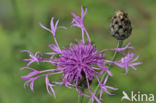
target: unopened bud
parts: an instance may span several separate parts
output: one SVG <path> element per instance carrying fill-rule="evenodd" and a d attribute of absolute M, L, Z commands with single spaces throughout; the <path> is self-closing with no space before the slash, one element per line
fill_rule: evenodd
<path fill-rule="evenodd" d="M 125 12 L 120 10 L 120 11 L 115 12 L 115 14 L 112 18 L 110 26 L 111 32 L 113 37 L 117 39 L 118 40 L 123 40 L 129 37 L 132 31 L 132 28 L 131 23 L 128 17 L 127 13 L 125 13 Z"/>

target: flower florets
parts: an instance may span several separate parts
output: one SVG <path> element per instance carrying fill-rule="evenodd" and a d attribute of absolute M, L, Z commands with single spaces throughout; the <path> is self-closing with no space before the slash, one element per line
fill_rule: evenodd
<path fill-rule="evenodd" d="M 60 59 L 58 65 L 58 67 L 63 69 L 64 73 L 64 78 L 65 76 L 68 80 L 68 81 L 72 82 L 74 81 L 77 85 L 80 78 L 81 79 L 83 75 L 82 76 L 82 72 L 89 80 L 93 80 L 94 75 L 98 72 L 95 70 L 94 70 L 93 66 L 103 65 L 104 61 L 104 59 L 103 61 L 104 55 L 102 54 L 98 55 L 98 52 L 95 46 L 90 43 L 86 44 L 82 42 L 81 43 L 77 43 L 74 47 L 74 45 L 70 45 L 69 49 L 63 49 L 61 55 L 60 54 Z"/>
<path fill-rule="evenodd" d="M 110 72 L 109 67 L 107 64 L 112 64 L 112 63 L 122 68 L 125 68 L 127 74 L 128 72 L 128 67 L 132 67 L 135 71 L 135 66 L 141 64 L 141 62 L 134 62 L 139 58 L 132 59 L 134 55 L 134 53 L 130 53 L 126 54 L 125 50 L 129 49 L 133 49 L 135 48 L 129 46 L 129 44 L 122 48 L 108 49 L 101 50 L 99 51 L 94 44 L 91 43 L 91 40 L 89 34 L 84 26 L 83 21 L 85 15 L 87 11 L 87 9 L 83 10 L 83 8 L 81 8 L 81 17 L 76 15 L 77 14 L 72 13 L 73 17 L 73 22 L 72 26 L 76 26 L 80 28 L 82 32 L 82 39 L 79 43 L 77 40 L 75 45 L 71 44 L 70 44 L 68 48 L 61 49 L 56 39 L 56 32 L 57 28 L 66 28 L 63 26 L 58 26 L 59 21 L 57 20 L 55 24 L 54 23 L 54 17 L 52 17 L 50 24 L 51 25 L 51 29 L 48 28 L 41 24 L 40 25 L 42 28 L 48 31 L 52 34 L 55 44 L 51 44 L 50 43 L 49 48 L 53 51 L 44 53 L 51 56 L 48 58 L 44 58 L 37 56 L 38 52 L 34 54 L 27 50 L 22 51 L 25 52 L 29 53 L 30 59 L 24 59 L 24 61 L 28 61 L 27 67 L 23 67 L 23 69 L 27 69 L 32 71 L 26 75 L 22 76 L 22 79 L 26 80 L 25 85 L 24 83 L 25 86 L 29 84 L 30 84 L 30 88 L 33 92 L 34 85 L 34 81 L 41 77 L 44 77 L 47 90 L 50 95 L 56 96 L 55 92 L 53 88 L 57 85 L 61 85 L 63 84 L 67 87 L 71 88 L 72 87 L 76 88 L 76 90 L 79 94 L 87 97 L 92 99 L 92 103 L 93 103 L 95 99 L 97 103 L 101 103 L 102 96 L 103 92 L 108 93 L 106 94 L 113 95 L 107 90 L 109 89 L 116 90 L 119 88 L 114 88 L 106 85 L 107 81 L 109 77 L 112 77 L 112 73 Z M 114 61 L 106 60 L 104 57 L 104 53 L 106 50 L 117 51 L 123 54 L 125 56 L 118 61 Z M 33 62 L 41 63 L 39 62 L 46 62 L 51 63 L 51 64 L 56 66 L 56 68 L 39 70 L 30 67 Z M 97 80 L 99 85 L 101 89 L 99 98 L 94 94 L 90 87 L 91 83 L 93 80 Z M 58 74 L 62 74 L 62 76 L 61 81 L 51 81 L 50 82 L 49 77 Z M 105 79 L 102 83 L 99 78 L 105 72 L 108 74 Z M 90 94 L 86 94 L 80 90 L 80 88 L 87 89 L 89 89 L 88 90 Z M 87 43 L 84 38 L 84 34 L 86 34 L 87 38 Z"/>
<path fill-rule="evenodd" d="M 137 69 L 134 67 L 134 66 L 142 64 L 142 62 L 135 62 L 138 60 L 139 56 L 137 56 L 137 57 L 133 59 L 134 55 L 134 53 L 129 53 L 124 57 L 120 59 L 122 60 L 113 62 L 118 66 L 122 68 L 125 68 L 125 72 L 126 70 L 125 74 L 127 74 L 129 70 L 128 67 L 130 67 L 135 70 Z"/>

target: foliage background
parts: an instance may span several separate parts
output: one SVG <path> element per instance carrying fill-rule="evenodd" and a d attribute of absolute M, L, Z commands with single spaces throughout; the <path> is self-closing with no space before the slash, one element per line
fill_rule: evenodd
<path fill-rule="evenodd" d="M 119 74 L 125 70 L 118 68 L 113 68 L 112 70 L 114 77 L 109 79 L 109 84 L 115 87 L 121 88 L 118 91 L 114 92 L 117 95 L 113 96 L 104 95 L 103 103 L 119 103 L 122 96 L 122 92 L 123 90 L 129 93 L 132 91 L 144 93 L 151 93 L 156 94 L 156 68 L 155 64 L 156 60 L 156 39 L 155 41 L 156 35 L 156 1 L 154 0 L 88 0 L 84 1 L 76 0 L 0 0 L 0 103 L 68 103 L 77 103 L 77 94 L 74 89 L 68 89 L 63 86 L 59 86 L 55 88 L 57 98 L 55 99 L 47 94 L 44 83 L 44 79 L 40 79 L 35 82 L 35 91 L 31 92 L 28 87 L 25 90 L 23 86 L 24 82 L 20 77 L 28 72 L 26 71 L 22 71 L 19 69 L 27 64 L 21 60 L 28 57 L 25 53 L 19 52 L 24 49 L 30 50 L 34 52 L 39 51 L 42 53 L 50 50 L 47 45 L 53 42 L 52 36 L 48 32 L 44 30 L 39 26 L 39 22 L 42 22 L 44 25 L 49 26 L 50 17 L 54 16 L 56 19 L 60 18 L 60 23 L 61 24 L 69 28 L 66 30 L 61 30 L 57 31 L 57 38 L 61 47 L 64 46 L 77 39 L 80 40 L 81 37 L 79 28 L 70 28 L 72 17 L 69 13 L 74 12 L 80 15 L 80 8 L 82 4 L 88 8 L 88 12 L 85 18 L 85 24 L 90 34 L 92 39 L 97 46 L 98 49 L 107 48 L 112 48 L 116 47 L 117 41 L 112 38 L 109 31 L 109 25 L 111 17 L 116 10 L 121 9 L 125 10 L 128 13 L 133 25 L 133 32 L 131 36 L 123 43 L 125 44 L 131 42 L 136 49 L 136 54 L 140 56 L 140 61 L 144 61 L 143 65 L 136 67 L 138 68 L 137 72 L 131 69 L 128 75 L 122 76 Z M 40 64 L 39 69 L 48 68 L 50 67 L 50 65 L 44 64 Z M 84 102 L 87 103 L 88 98 L 85 98 Z M 105 56 L 110 58 L 111 53 Z M 123 103 L 128 103 L 128 101 L 123 101 Z M 34 64 L 35 68 L 38 65 Z"/>

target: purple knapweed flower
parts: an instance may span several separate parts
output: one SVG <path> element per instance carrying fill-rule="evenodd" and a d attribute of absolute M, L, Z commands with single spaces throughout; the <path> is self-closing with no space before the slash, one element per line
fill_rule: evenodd
<path fill-rule="evenodd" d="M 52 34 L 55 44 L 51 44 L 50 43 L 49 48 L 53 51 L 44 53 L 51 56 L 48 58 L 42 58 L 39 56 L 37 56 L 38 52 L 34 54 L 28 50 L 24 50 L 23 52 L 27 52 L 31 58 L 29 59 L 24 59 L 24 61 L 29 61 L 26 67 L 23 67 L 23 69 L 28 69 L 32 71 L 26 75 L 22 76 L 22 79 L 27 80 L 24 85 L 24 87 L 29 84 L 30 84 L 30 88 L 33 92 L 34 88 L 34 81 L 41 77 L 44 77 L 47 91 L 50 95 L 53 95 L 56 99 L 56 95 L 55 92 L 53 88 L 57 85 L 64 85 L 69 88 L 74 87 L 79 94 L 87 97 L 92 99 L 92 103 L 94 103 L 95 99 L 97 103 L 101 103 L 102 96 L 103 92 L 108 93 L 106 94 L 113 95 L 107 89 L 116 90 L 118 89 L 106 85 L 108 78 L 108 77 L 112 77 L 112 73 L 110 72 L 109 67 L 107 64 L 111 64 L 113 63 L 118 66 L 126 69 L 126 73 L 128 73 L 128 68 L 129 66 L 135 69 L 134 65 L 142 64 L 139 62 L 134 62 L 139 58 L 132 59 L 134 55 L 134 53 L 129 53 L 119 61 L 114 61 L 106 60 L 104 57 L 104 52 L 106 49 L 99 51 L 94 44 L 92 44 L 90 37 L 83 23 L 83 20 L 85 15 L 87 11 L 87 7 L 84 12 L 83 8 L 81 8 L 81 16 L 77 16 L 76 14 L 72 13 L 73 17 L 73 22 L 72 26 L 76 26 L 80 28 L 82 32 L 82 39 L 80 42 L 76 41 L 76 44 L 70 44 L 68 48 L 61 49 L 56 39 L 56 32 L 57 28 L 66 28 L 63 26 L 58 26 L 59 21 L 58 19 L 54 25 L 54 17 L 52 17 L 50 24 L 51 28 L 50 29 L 46 27 L 40 23 L 40 26 L 44 29 L 48 31 Z M 37 70 L 33 68 L 30 67 L 33 62 L 41 63 L 39 62 L 46 62 L 50 63 L 55 66 L 57 67 L 55 68 L 43 70 Z M 90 86 L 93 80 L 97 80 L 99 85 L 101 89 L 100 93 L 100 97 L 97 97 L 92 90 Z M 133 49 L 133 47 L 129 47 L 129 43 L 128 45 L 122 48 L 108 49 L 107 50 L 117 51 L 122 53 L 125 54 L 125 50 L 129 49 Z M 51 81 L 49 80 L 50 76 L 56 75 L 58 74 L 62 74 L 62 76 L 61 81 Z M 105 72 L 108 74 L 105 79 L 103 83 L 99 80 L 100 76 Z M 87 89 L 88 89 L 89 93 L 87 94 L 81 91 L 80 88 Z M 87 38 L 87 43 L 84 38 L 84 33 L 86 34 Z"/>
<path fill-rule="evenodd" d="M 98 73 L 94 70 L 93 65 L 95 66 L 102 65 L 104 61 L 103 62 L 104 55 L 102 54 L 98 55 L 97 56 L 98 52 L 95 46 L 90 43 L 85 44 L 87 43 L 80 42 L 82 43 L 77 43 L 75 46 L 71 45 L 70 45 L 69 49 L 63 49 L 61 55 L 60 54 L 60 59 L 58 63 L 58 68 L 62 68 L 62 69 L 64 72 L 63 78 L 70 82 L 74 82 L 78 85 L 79 80 L 81 79 L 83 75 L 82 75 L 84 72 L 85 77 L 89 79 L 89 80 L 93 80 L 94 77 L 93 76 Z"/>

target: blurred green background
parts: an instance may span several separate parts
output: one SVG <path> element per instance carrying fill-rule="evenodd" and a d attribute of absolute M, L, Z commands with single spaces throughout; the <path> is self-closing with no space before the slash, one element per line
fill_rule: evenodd
<path fill-rule="evenodd" d="M 67 27 L 67 30 L 58 29 L 56 36 L 59 43 L 61 47 L 66 46 L 71 42 L 81 39 L 81 33 L 80 29 L 74 27 L 72 28 L 70 27 L 72 19 L 71 12 L 75 12 L 80 15 L 80 8 L 82 4 L 86 6 L 89 9 L 85 18 L 85 25 L 93 41 L 97 46 L 98 49 L 100 50 L 104 48 L 112 48 L 116 47 L 117 41 L 110 36 L 109 27 L 110 20 L 114 13 L 114 11 L 121 9 L 127 12 L 131 21 L 133 26 L 133 30 L 132 34 L 124 43 L 124 45 L 130 41 L 135 48 L 136 55 L 140 55 L 140 59 L 144 64 L 137 67 L 137 71 L 135 71 L 130 68 L 129 74 L 123 76 L 119 74 L 125 70 L 118 68 L 113 68 L 112 71 L 114 77 L 109 79 L 109 83 L 108 84 L 114 87 L 120 88 L 119 90 L 114 92 L 117 95 L 111 96 L 107 95 L 103 95 L 103 103 L 121 103 L 122 91 L 126 91 L 128 94 L 132 91 L 136 92 L 139 91 L 147 94 L 151 93 L 156 95 L 156 65 L 155 67 L 156 59 L 156 0 L 87 0 L 83 1 L 77 0 L 0 0 L 0 103 L 77 103 L 77 94 L 74 89 L 69 89 L 62 86 L 55 87 L 57 98 L 49 96 L 45 88 L 44 79 L 40 79 L 35 82 L 35 91 L 31 92 L 28 88 L 24 89 L 24 81 L 20 77 L 29 71 L 21 71 L 20 68 L 26 65 L 26 62 L 22 62 L 24 58 L 28 58 L 28 54 L 19 52 L 24 49 L 27 49 L 33 52 L 40 51 L 41 53 L 49 51 L 48 44 L 53 43 L 52 37 L 50 33 L 42 29 L 39 25 L 40 22 L 49 28 L 50 17 L 54 16 L 56 21 L 59 17 L 60 21 L 59 25 L 63 25 Z M 36 66 L 40 69 L 47 68 L 51 68 L 50 65 L 45 64 L 41 64 L 38 66 L 35 64 L 33 65 Z M 85 98 L 83 103 L 87 103 L 88 98 Z M 125 100 L 123 103 L 132 103 Z M 105 56 L 110 59 L 110 54 Z M 144 103 L 150 103 L 148 102 L 141 102 Z"/>

